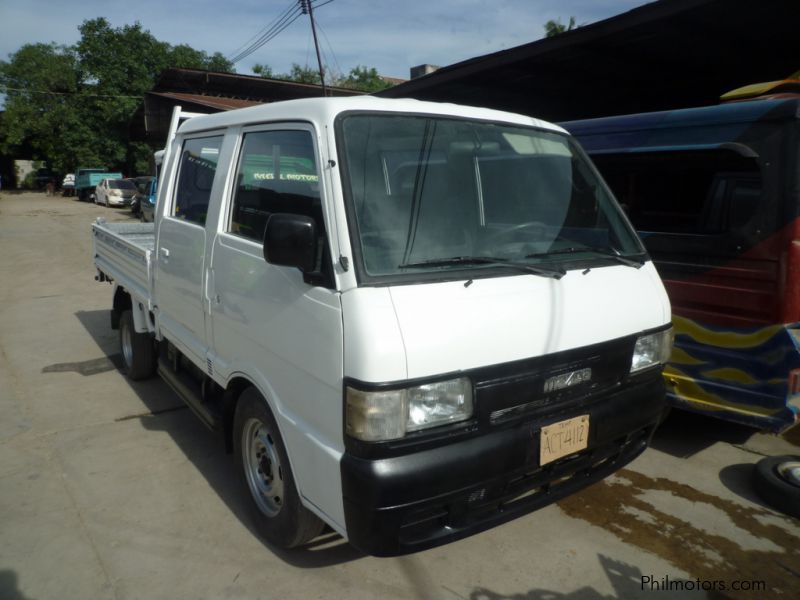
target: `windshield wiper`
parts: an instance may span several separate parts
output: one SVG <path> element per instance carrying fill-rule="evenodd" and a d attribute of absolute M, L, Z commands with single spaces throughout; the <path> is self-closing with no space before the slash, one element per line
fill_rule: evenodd
<path fill-rule="evenodd" d="M 642 258 L 636 259 L 623 256 L 616 248 L 610 247 L 608 248 L 591 248 L 591 252 L 611 258 L 622 264 L 633 267 L 637 269 L 641 268 L 646 263 Z"/>
<path fill-rule="evenodd" d="M 558 279 L 562 278 L 567 272 L 561 268 L 547 268 L 524 263 L 514 262 L 503 258 L 484 256 L 457 256 L 446 258 L 430 259 L 422 261 L 398 265 L 399 269 L 414 268 L 432 268 L 444 266 L 461 265 L 480 265 L 512 267 L 536 275 Z"/>
<path fill-rule="evenodd" d="M 564 248 L 540 253 L 527 254 L 524 258 L 537 258 L 561 254 L 567 254 L 585 252 L 603 256 L 616 261 L 619 263 L 636 268 L 641 268 L 645 261 L 641 259 L 634 259 L 623 256 L 615 248 L 602 248 L 586 246 L 572 246 Z"/>

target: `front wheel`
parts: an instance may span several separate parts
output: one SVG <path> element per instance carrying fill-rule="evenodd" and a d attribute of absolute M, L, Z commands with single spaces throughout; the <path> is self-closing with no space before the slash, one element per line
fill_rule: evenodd
<path fill-rule="evenodd" d="M 325 523 L 302 505 L 296 488 L 283 441 L 272 413 L 261 395 L 252 387 L 243 392 L 237 404 L 233 432 L 234 448 L 240 479 L 248 493 L 251 512 L 257 530 L 267 541 L 279 547 L 290 548 L 306 543 L 321 533 Z"/>
<path fill-rule="evenodd" d="M 133 380 L 142 380 L 150 377 L 155 373 L 157 356 L 153 338 L 149 333 L 140 333 L 135 331 L 131 310 L 124 310 L 120 316 L 119 331 L 120 349 L 123 361 L 123 370 L 128 377 Z"/>

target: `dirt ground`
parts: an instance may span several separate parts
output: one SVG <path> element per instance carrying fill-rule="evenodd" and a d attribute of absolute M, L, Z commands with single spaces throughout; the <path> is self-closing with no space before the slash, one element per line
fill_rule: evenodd
<path fill-rule="evenodd" d="M 0 599 L 172 598 L 411 598 L 493 600 L 648 598 L 659 588 L 673 586 L 653 597 L 800 598 L 800 522 L 773 511 L 756 497 L 750 481 L 752 465 L 765 456 L 800 453 L 800 429 L 780 437 L 675 410 L 656 436 L 651 449 L 621 472 L 565 500 L 481 534 L 415 555 L 384 559 L 363 556 L 334 534 L 324 535 L 307 548 L 285 553 L 266 545 L 252 532 L 231 465 L 219 439 L 204 428 L 162 381 L 129 382 L 118 371 L 117 333 L 110 328 L 111 285 L 94 282 L 90 222 L 99 215 L 117 221 L 133 219 L 127 210 L 105 208 L 67 198 L 3 191 L 0 195 L 0 543 Z M 732 590 L 733 586 L 757 588 L 763 581 L 764 591 Z"/>

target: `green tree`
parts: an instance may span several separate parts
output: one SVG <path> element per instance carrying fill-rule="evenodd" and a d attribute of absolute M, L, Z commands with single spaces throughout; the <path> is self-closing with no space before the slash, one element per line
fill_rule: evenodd
<path fill-rule="evenodd" d="M 185 44 L 172 47 L 168 53 L 167 61 L 171 67 L 199 69 L 206 69 L 211 71 L 230 72 L 234 72 L 234 65 L 218 52 L 210 56 L 204 51 L 197 50 Z"/>
<path fill-rule="evenodd" d="M 252 68 L 253 72 L 262 77 L 266 78 L 311 84 L 320 85 L 321 79 L 318 70 L 313 69 L 308 66 L 304 67 L 294 62 L 289 73 L 276 73 L 269 65 L 255 64 Z"/>
<path fill-rule="evenodd" d="M 326 76 L 326 81 L 329 85 L 368 92 L 374 92 L 390 87 L 389 83 L 382 79 L 375 68 L 358 65 L 349 72 L 347 76 Z M 298 64 L 294 63 L 289 73 L 277 73 L 268 65 L 256 63 L 252 68 L 254 73 L 264 78 L 291 81 L 319 85 L 321 80 L 318 70 L 310 67 L 303 67 Z"/>
<path fill-rule="evenodd" d="M 137 23 L 113 29 L 105 18 L 86 20 L 79 28 L 81 38 L 75 47 L 83 85 L 81 92 L 85 96 L 81 109 L 82 117 L 91 122 L 102 124 L 105 135 L 97 135 L 92 144 L 100 162 L 94 164 L 121 167 L 126 171 L 141 157 L 136 156 L 136 149 L 129 145 L 127 132 L 130 120 L 141 101 L 143 94 L 152 87 L 159 73 L 168 65 L 170 45 L 159 41 Z"/>
<path fill-rule="evenodd" d="M 75 111 L 79 103 L 74 100 L 79 85 L 76 67 L 76 55 L 69 49 L 55 44 L 25 44 L 6 62 L 0 61 L 0 82 L 6 94 L 5 111 L 0 139 L 0 151 L 7 155 L 12 149 L 24 148 L 34 160 L 47 160 L 57 163 L 67 161 L 70 151 L 61 145 L 60 138 L 64 131 L 73 125 Z"/>
<path fill-rule="evenodd" d="M 279 74 L 276 74 L 273 70 L 269 65 L 264 65 L 257 63 L 252 67 L 252 71 L 257 75 L 263 78 L 272 79 L 277 79 Z"/>
<path fill-rule="evenodd" d="M 376 92 L 387 88 L 391 85 L 382 78 L 374 67 L 370 68 L 362 65 L 358 65 L 351 70 L 348 75 L 337 80 L 334 84 L 338 86 L 368 92 Z"/>
<path fill-rule="evenodd" d="M 575 17 L 571 16 L 567 25 L 563 24 L 560 19 L 547 21 L 544 26 L 545 32 L 545 37 L 549 38 L 574 29 L 578 27 L 576 24 Z"/>
<path fill-rule="evenodd" d="M 212 71 L 231 73 L 235 72 L 235 65 L 230 61 L 220 52 L 216 52 L 211 55 L 207 56 L 205 60 L 205 65 L 203 68 Z"/>
<path fill-rule="evenodd" d="M 287 75 L 286 79 L 297 82 L 302 83 L 320 85 L 321 81 L 319 70 L 307 66 L 303 67 L 296 63 L 293 63 L 289 74 Z"/>
<path fill-rule="evenodd" d="M 66 47 L 49 44 L 27 44 L 0 64 L 0 88 L 6 91 L 6 111 L 0 136 L 0 152 L 9 153 L 21 151 L 35 159 L 47 160 L 56 171 L 73 171 L 78 165 L 103 166 L 128 173 L 146 171 L 152 150 L 147 145 L 130 141 L 129 124 L 145 93 L 152 88 L 161 71 L 170 66 L 232 72 L 234 66 L 219 53 L 208 54 L 185 45 L 174 46 L 158 40 L 138 23 L 114 28 L 104 17 L 83 21 L 79 29 L 81 37 L 77 45 Z"/>

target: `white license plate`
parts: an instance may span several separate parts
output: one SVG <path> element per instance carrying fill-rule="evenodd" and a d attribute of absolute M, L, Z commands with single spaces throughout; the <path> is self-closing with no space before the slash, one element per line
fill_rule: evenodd
<path fill-rule="evenodd" d="M 589 415 L 583 415 L 542 427 L 540 441 L 540 465 L 544 465 L 567 455 L 586 449 L 588 444 L 589 422 Z"/>

